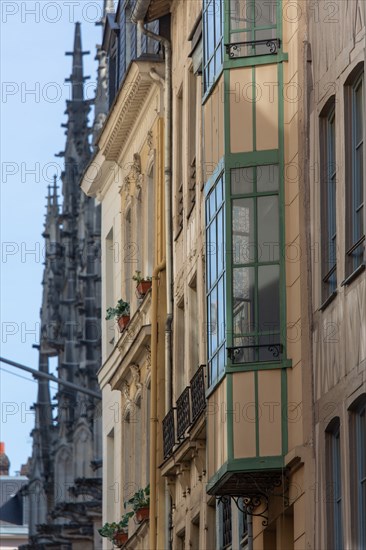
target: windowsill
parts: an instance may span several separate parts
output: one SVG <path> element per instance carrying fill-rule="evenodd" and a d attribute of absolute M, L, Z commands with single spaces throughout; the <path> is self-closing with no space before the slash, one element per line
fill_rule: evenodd
<path fill-rule="evenodd" d="M 337 294 L 337 290 L 334 290 L 328 297 L 321 305 L 318 310 L 320 311 L 324 311 L 331 302 L 336 298 Z"/>
<path fill-rule="evenodd" d="M 341 287 L 350 285 L 366 268 L 366 267 L 365 263 L 363 263 L 341 283 Z"/>

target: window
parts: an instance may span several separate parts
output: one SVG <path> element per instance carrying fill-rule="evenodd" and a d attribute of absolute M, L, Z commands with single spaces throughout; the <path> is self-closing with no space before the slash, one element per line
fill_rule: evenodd
<path fill-rule="evenodd" d="M 223 17 L 224 13 L 222 0 L 204 0 L 203 18 L 204 32 L 204 91 L 206 92 L 215 81 L 222 67 L 223 61 Z"/>
<path fill-rule="evenodd" d="M 183 114 L 183 85 L 182 85 L 176 98 L 176 125 L 177 131 L 176 148 L 176 187 L 175 200 L 176 210 L 175 214 L 176 218 L 175 228 L 177 237 L 183 228 L 183 211 L 184 207 L 183 202 L 183 160 L 185 153 Z"/>
<path fill-rule="evenodd" d="M 322 266 L 322 301 L 324 302 L 336 291 L 337 285 L 336 261 L 337 257 L 336 220 L 336 153 L 335 148 L 336 144 L 335 115 L 335 98 L 333 97 L 327 104 L 322 114 L 320 122 L 320 135 L 321 149 L 320 153 L 321 163 L 321 222 L 322 228 L 321 232 Z"/>
<path fill-rule="evenodd" d="M 231 498 L 229 497 L 222 497 L 221 501 L 218 503 L 219 521 L 219 528 L 218 532 L 219 540 L 219 546 L 220 550 L 231 549 L 233 540 L 232 535 L 232 521 Z"/>
<path fill-rule="evenodd" d="M 366 525 L 365 521 L 366 513 L 366 394 L 363 394 L 355 403 L 352 407 L 351 418 L 351 443 L 350 448 L 351 470 L 351 504 L 353 512 L 352 517 L 352 533 L 355 538 L 352 541 L 352 547 L 357 548 L 366 548 Z"/>
<path fill-rule="evenodd" d="M 224 241 L 225 243 L 224 223 L 223 174 L 221 175 L 208 196 L 206 200 L 206 270 L 207 274 L 206 278 L 207 292 L 207 329 L 208 351 L 208 365 L 209 385 L 213 385 L 224 371 L 225 367 L 225 283 L 224 276 L 225 272 L 224 253 Z"/>
<path fill-rule="evenodd" d="M 346 131 L 345 141 L 346 145 L 346 214 L 347 240 L 346 263 L 346 272 L 348 276 L 358 269 L 363 263 L 363 253 L 365 236 L 364 221 L 364 180 L 363 176 L 364 168 L 363 164 L 364 148 L 364 76 L 362 64 L 362 71 L 357 67 L 346 83 L 345 96 L 345 109 Z"/>
<path fill-rule="evenodd" d="M 343 522 L 342 505 L 341 460 L 340 433 L 340 421 L 338 417 L 331 421 L 326 431 L 326 454 L 327 464 L 326 471 L 327 477 L 326 481 L 327 485 L 327 515 L 328 537 L 328 547 L 337 550 L 343 550 Z"/>
<path fill-rule="evenodd" d="M 188 128 L 189 138 L 188 149 L 189 153 L 188 162 L 188 182 L 187 205 L 187 216 L 188 218 L 194 207 L 196 199 L 196 138 L 197 116 L 197 86 L 196 77 L 193 72 L 193 67 L 189 72 L 189 97 Z"/>
<path fill-rule="evenodd" d="M 114 279 L 115 275 L 114 271 L 115 255 L 114 245 L 113 228 L 111 228 L 105 240 L 105 272 L 103 275 L 105 283 L 105 295 L 106 299 L 105 308 L 114 307 Z M 106 321 L 106 326 L 107 342 L 105 352 L 107 356 L 113 349 L 115 329 L 115 323 L 112 321 Z"/>
<path fill-rule="evenodd" d="M 276 53 L 277 47 L 274 52 L 271 50 L 272 40 L 276 38 L 277 28 L 276 18 L 277 0 L 230 0 L 230 44 L 235 44 L 235 47 L 230 49 L 229 57 L 238 57 Z"/>
<path fill-rule="evenodd" d="M 234 363 L 242 363 L 262 361 L 272 361 L 281 359 L 280 318 L 280 243 L 278 179 L 278 165 L 264 165 L 231 169 L 231 186 L 232 202 L 231 206 L 232 224 L 232 324 L 234 353 L 230 355 Z"/>

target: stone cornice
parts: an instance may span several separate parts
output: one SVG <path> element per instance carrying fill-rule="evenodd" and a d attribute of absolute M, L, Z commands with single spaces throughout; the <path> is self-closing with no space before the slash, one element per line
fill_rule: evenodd
<path fill-rule="evenodd" d="M 138 118 L 153 87 L 157 85 L 150 75 L 150 70 L 153 68 L 162 74 L 162 62 L 156 60 L 141 60 L 132 62 L 110 110 L 98 140 L 98 151 L 93 157 L 84 173 L 81 185 L 83 190 L 88 196 L 101 197 L 112 182 L 117 170 L 119 158 L 124 147 L 130 137 L 134 127 L 138 122 Z"/>

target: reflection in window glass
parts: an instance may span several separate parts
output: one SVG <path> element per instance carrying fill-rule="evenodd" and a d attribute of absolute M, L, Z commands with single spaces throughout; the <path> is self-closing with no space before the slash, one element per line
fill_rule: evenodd
<path fill-rule="evenodd" d="M 221 70 L 223 61 L 223 0 L 204 0 L 203 21 L 204 45 L 204 91 L 206 92 L 214 82 Z"/>
<path fill-rule="evenodd" d="M 206 268 L 207 272 L 206 276 L 207 286 L 207 340 L 209 376 L 209 381 L 210 385 L 214 384 L 224 371 L 225 367 L 226 350 L 225 347 L 225 282 L 224 278 L 225 264 L 225 257 L 224 253 L 225 249 L 225 232 L 224 230 L 225 222 L 223 196 L 223 177 L 221 176 L 212 189 L 206 201 L 206 220 L 208 221 L 206 229 L 207 248 L 206 251 Z"/>
<path fill-rule="evenodd" d="M 233 243 L 233 262 L 236 264 L 246 264 L 255 261 L 255 257 L 254 220 L 254 199 L 238 199 L 233 201 L 232 221 L 233 227 L 232 235 Z"/>
<path fill-rule="evenodd" d="M 279 260 L 279 223 L 278 200 L 278 196 L 272 195 L 271 196 L 259 197 L 257 202 L 258 212 L 258 259 L 262 262 Z"/>

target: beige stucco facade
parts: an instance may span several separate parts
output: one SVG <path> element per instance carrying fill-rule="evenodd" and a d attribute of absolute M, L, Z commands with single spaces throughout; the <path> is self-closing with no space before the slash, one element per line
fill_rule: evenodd
<path fill-rule="evenodd" d="M 354 431 L 354 420 L 358 413 L 358 403 L 364 403 L 366 391 L 366 276 L 364 270 L 351 280 L 347 271 L 347 234 L 352 222 L 347 213 L 347 196 L 353 181 L 347 163 L 347 127 L 351 117 L 346 113 L 347 87 L 356 67 L 362 67 L 365 62 L 365 34 L 366 6 L 364 2 L 339 2 L 334 3 L 333 21 L 309 15 L 309 31 L 311 94 L 309 103 L 310 175 L 309 179 L 311 200 L 309 214 L 312 255 L 312 310 L 313 320 L 312 347 L 314 386 L 313 390 L 314 406 L 316 465 L 315 492 L 316 533 L 315 547 L 326 548 L 334 543 L 335 522 L 338 526 L 342 547 L 349 549 L 361 547 L 359 510 L 362 505 L 357 497 L 357 480 L 354 475 L 357 468 L 357 458 L 361 451 L 357 446 Z M 322 295 L 322 260 L 326 252 L 321 239 L 323 210 L 321 190 L 325 183 L 321 170 L 322 117 L 330 100 L 335 102 L 335 153 L 337 170 L 336 189 L 336 231 L 337 237 L 336 260 L 336 292 L 326 304 Z M 332 427 L 336 421 L 339 426 L 340 469 L 338 482 L 333 478 L 328 446 L 332 435 Z M 336 497 L 335 483 L 340 483 L 341 509 L 339 518 L 335 520 L 333 506 Z M 365 189 L 365 161 L 363 167 L 363 188 Z M 366 106 L 366 94 L 363 86 L 363 105 Z M 322 1 L 318 8 L 324 10 L 326 6 Z"/>
<path fill-rule="evenodd" d="M 129 520 L 127 548 L 298 550 L 331 548 L 326 493 L 328 478 L 326 430 L 333 417 L 340 417 L 341 437 L 343 540 L 345 549 L 356 550 L 351 509 L 355 502 L 350 451 L 354 435 L 348 421 L 365 392 L 365 271 L 341 285 L 347 276 L 344 265 L 346 225 L 344 211 L 347 180 L 341 159 L 337 184 L 337 294 L 324 306 L 321 293 L 321 233 L 319 117 L 331 94 L 336 96 L 336 149 L 339 160 L 344 153 L 344 85 L 365 57 L 365 3 L 356 1 L 335 2 L 340 17 L 334 21 L 328 3 L 284 0 L 273 4 L 277 14 L 273 48 L 249 59 L 223 44 L 224 62 L 210 86 L 204 85 L 204 56 L 200 55 L 202 2 L 153 0 L 147 9 L 145 24 L 159 23 L 169 34 L 171 49 L 171 170 L 166 168 L 167 100 L 164 59 L 132 61 L 120 86 L 98 142 L 98 150 L 83 180 L 83 190 L 102 203 L 102 312 L 122 298 L 131 304 L 131 321 L 120 335 L 114 322 L 103 323 L 103 362 L 98 379 L 103 392 L 103 522 L 118 521 L 124 512 L 124 503 L 136 490 L 151 485 L 150 521 Z M 255 323 L 261 291 L 256 274 L 253 304 L 244 292 L 245 276 L 239 281 L 239 294 L 235 295 L 235 272 L 264 267 L 278 269 L 278 308 L 281 325 L 269 334 L 257 328 L 240 333 L 238 327 Z M 275 212 L 263 245 L 277 245 L 280 252 L 267 260 L 257 256 L 254 262 L 237 261 L 234 237 L 234 204 L 256 204 L 262 197 L 268 201 L 262 217 L 253 214 L 255 228 L 251 234 L 247 218 L 239 229 L 241 240 L 253 245 L 266 223 L 268 211 Z M 211 263 L 214 255 L 219 256 L 226 287 L 212 306 Z M 134 271 L 153 277 L 152 290 L 141 300 L 135 296 Z M 235 187 L 232 173 L 252 169 L 255 174 L 250 193 Z M 277 308 L 273 273 L 262 285 L 266 312 Z M 212 351 L 213 334 L 221 335 L 220 310 L 224 311 L 225 340 L 216 357 Z M 172 232 L 172 281 L 168 280 L 167 230 Z M 225 219 L 212 242 L 209 227 L 215 215 Z M 166 209 L 166 177 L 170 182 L 172 212 Z M 261 189 L 258 173 L 273 170 Z M 223 42 L 231 36 L 225 19 Z M 170 290 L 172 294 L 172 314 L 167 318 Z"/>

